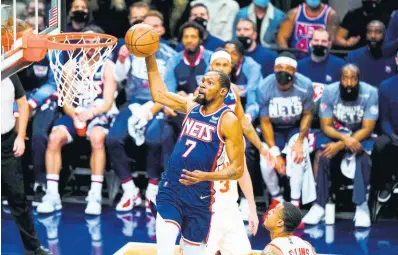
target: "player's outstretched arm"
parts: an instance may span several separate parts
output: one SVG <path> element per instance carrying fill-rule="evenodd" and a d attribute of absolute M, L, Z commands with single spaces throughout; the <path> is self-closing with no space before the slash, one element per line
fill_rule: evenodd
<path fill-rule="evenodd" d="M 158 69 L 156 59 L 154 55 L 152 55 L 145 58 L 148 74 L 149 85 L 152 97 L 154 101 L 161 104 L 169 107 L 176 111 L 185 113 L 189 111 L 193 107 L 194 103 L 190 100 L 179 95 L 168 91 L 166 86 Z"/>

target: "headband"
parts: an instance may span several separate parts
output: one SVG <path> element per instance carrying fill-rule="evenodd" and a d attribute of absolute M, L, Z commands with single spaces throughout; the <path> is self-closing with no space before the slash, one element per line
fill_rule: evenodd
<path fill-rule="evenodd" d="M 218 51 L 212 54 L 210 61 L 210 65 L 215 59 L 220 58 L 224 58 L 230 62 L 231 64 L 231 58 L 230 54 L 225 51 L 221 50 L 222 51 Z"/>
<path fill-rule="evenodd" d="M 281 56 L 279 57 L 277 57 L 275 61 L 275 65 L 286 64 L 284 65 L 289 65 L 295 68 L 297 68 L 297 61 L 289 57 Z"/>

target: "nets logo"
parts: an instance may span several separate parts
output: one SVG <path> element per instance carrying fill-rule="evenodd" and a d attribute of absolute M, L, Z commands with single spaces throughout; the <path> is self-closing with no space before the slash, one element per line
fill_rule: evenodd
<path fill-rule="evenodd" d="M 182 131 L 182 135 L 184 135 L 192 137 L 205 142 L 211 142 L 212 140 L 213 133 L 217 132 L 216 131 L 216 127 L 212 125 L 189 118 L 185 120 L 185 123 Z"/>

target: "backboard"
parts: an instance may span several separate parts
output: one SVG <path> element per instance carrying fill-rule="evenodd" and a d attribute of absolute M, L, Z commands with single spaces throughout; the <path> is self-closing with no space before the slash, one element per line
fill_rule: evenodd
<path fill-rule="evenodd" d="M 65 0 L 1 0 L 1 28 L 2 32 L 1 39 L 1 79 L 3 80 L 16 72 L 30 65 L 31 63 L 23 59 L 22 40 L 21 33 L 27 29 L 31 28 L 35 33 L 46 34 L 59 34 L 63 29 L 65 24 L 66 2 Z"/>

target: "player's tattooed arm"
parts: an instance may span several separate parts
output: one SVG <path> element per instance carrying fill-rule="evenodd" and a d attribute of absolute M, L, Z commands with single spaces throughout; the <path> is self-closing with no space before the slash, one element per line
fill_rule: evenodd
<path fill-rule="evenodd" d="M 194 102 L 185 97 L 183 97 L 175 93 L 169 92 L 165 83 L 163 80 L 158 68 L 155 56 L 153 55 L 145 58 L 148 74 L 149 85 L 151 94 L 154 101 L 161 104 L 169 107 L 176 111 L 186 113 L 194 106 Z"/>

